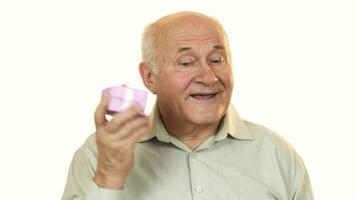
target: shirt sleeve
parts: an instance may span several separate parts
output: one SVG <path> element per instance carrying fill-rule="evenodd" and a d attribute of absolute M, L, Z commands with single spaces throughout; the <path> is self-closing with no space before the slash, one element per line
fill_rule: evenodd
<path fill-rule="evenodd" d="M 314 199 L 309 177 L 306 169 L 301 159 L 299 158 L 300 159 L 299 161 L 301 164 L 301 169 L 299 173 L 301 174 L 297 180 L 296 186 L 294 190 L 293 200 L 312 200 Z"/>
<path fill-rule="evenodd" d="M 284 199 L 295 200 L 314 200 L 313 193 L 310 181 L 307 170 L 304 163 L 302 159 L 292 146 L 284 139 L 281 136 L 277 135 L 277 157 L 278 162 L 279 169 L 283 175 L 285 182 L 285 186 L 287 189 L 287 195 Z"/>
<path fill-rule="evenodd" d="M 67 181 L 62 198 L 62 200 L 124 200 L 123 190 L 106 189 L 98 187 L 92 179 L 95 173 L 94 165 L 90 161 L 88 157 L 81 148 L 75 154 L 72 160 L 69 171 Z"/>

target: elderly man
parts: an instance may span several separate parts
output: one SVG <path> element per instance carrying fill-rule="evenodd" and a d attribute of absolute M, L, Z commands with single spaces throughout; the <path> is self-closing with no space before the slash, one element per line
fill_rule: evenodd
<path fill-rule="evenodd" d="M 147 27 L 143 35 L 142 46 L 142 61 L 138 67 L 145 86 L 158 97 L 150 117 L 140 115 L 138 106 L 134 106 L 122 112 L 114 114 L 110 121 L 106 120 L 108 96 L 103 92 L 101 101 L 95 113 L 96 133 L 91 136 L 75 154 L 70 169 L 66 186 L 62 199 L 111 200 L 237 200 L 263 200 L 267 199 L 294 200 L 308 200 L 313 198 L 307 172 L 300 157 L 287 142 L 271 130 L 260 125 L 241 119 L 230 102 L 233 86 L 231 59 L 226 35 L 221 25 L 215 20 L 200 13 L 182 12 L 163 17 Z"/>

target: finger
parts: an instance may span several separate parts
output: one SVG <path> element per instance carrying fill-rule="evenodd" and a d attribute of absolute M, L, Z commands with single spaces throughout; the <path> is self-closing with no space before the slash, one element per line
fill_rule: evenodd
<path fill-rule="evenodd" d="M 127 137 L 133 133 L 137 130 L 141 128 L 147 126 L 145 127 L 149 126 L 149 124 L 150 122 L 148 117 L 138 117 L 134 119 L 133 120 L 126 123 L 114 134 L 116 140 L 123 139 Z"/>
<path fill-rule="evenodd" d="M 111 134 L 106 131 L 101 132 L 105 134 L 99 134 L 97 137 L 97 142 L 113 147 L 113 149 L 118 148 L 120 148 L 120 146 L 126 146 L 128 145 L 126 141 L 131 135 L 136 133 L 139 130 L 146 127 L 149 127 L 150 121 L 148 117 L 145 118 L 139 118 L 129 123 L 134 123 L 133 127 L 129 125 L 125 125 L 125 127 L 120 128 L 120 129 L 117 133 Z"/>
<path fill-rule="evenodd" d="M 145 126 L 143 127 L 142 127 L 138 129 L 126 138 L 125 139 L 125 143 L 127 143 L 127 145 L 133 146 L 138 142 L 139 142 L 142 137 L 149 132 L 150 128 L 149 126 Z"/>
<path fill-rule="evenodd" d="M 128 134 L 125 138 L 117 139 L 113 137 L 116 135 L 111 134 L 99 135 L 101 136 L 97 137 L 96 143 L 98 144 L 98 149 L 100 149 L 100 147 L 103 147 L 111 149 L 115 151 L 116 151 L 124 147 L 127 149 L 132 149 L 137 142 L 149 131 L 149 127 L 147 126 L 142 126 L 130 134 Z"/>
<path fill-rule="evenodd" d="M 112 133 L 116 132 L 119 128 L 123 126 L 127 123 L 133 120 L 138 117 L 140 117 L 139 114 L 139 107 L 137 106 L 131 106 L 130 108 L 124 111 L 115 114 L 112 119 L 108 124 L 107 122 L 106 130 L 111 133 Z"/>
<path fill-rule="evenodd" d="M 107 112 L 107 105 L 110 97 L 109 96 L 105 91 L 102 91 L 101 100 L 99 104 L 96 109 L 94 116 L 95 124 L 97 128 L 106 124 L 107 123 L 107 119 L 106 119 L 105 115 Z"/>
<path fill-rule="evenodd" d="M 113 134 L 110 134 L 102 135 L 103 138 L 101 140 L 103 145 L 104 143 L 107 149 L 108 148 L 109 148 L 113 150 L 124 149 L 122 148 L 129 150 L 129 149 L 133 149 L 136 143 L 146 134 L 150 131 L 152 126 L 150 124 L 146 126 L 141 126 L 136 129 L 125 137 L 120 139 L 116 139 L 115 136 L 117 135 Z"/>
<path fill-rule="evenodd" d="M 147 133 L 148 133 L 149 128 L 146 126 L 145 126 L 138 129 L 133 133 L 128 135 L 128 137 L 124 137 L 126 138 L 120 140 L 116 140 L 114 143 L 113 140 L 110 144 L 110 145 L 113 149 L 117 149 L 125 147 L 125 149 L 133 149 L 136 143 Z"/>

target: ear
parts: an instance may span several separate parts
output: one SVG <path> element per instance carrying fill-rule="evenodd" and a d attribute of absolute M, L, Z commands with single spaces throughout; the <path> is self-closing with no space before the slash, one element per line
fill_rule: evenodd
<path fill-rule="evenodd" d="M 147 89 L 151 91 L 154 95 L 155 93 L 156 83 L 156 79 L 155 75 L 150 67 L 145 63 L 141 62 L 139 65 L 139 71 L 143 82 Z"/>

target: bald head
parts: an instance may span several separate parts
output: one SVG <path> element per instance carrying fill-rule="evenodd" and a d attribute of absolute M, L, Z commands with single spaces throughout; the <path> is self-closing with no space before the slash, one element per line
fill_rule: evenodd
<path fill-rule="evenodd" d="M 159 56 L 160 52 L 165 50 L 166 45 L 173 31 L 177 37 L 184 36 L 184 31 L 180 31 L 180 27 L 181 28 L 189 26 L 198 31 L 201 27 L 209 25 L 219 34 L 223 35 L 225 46 L 229 48 L 227 38 L 226 34 L 221 24 L 215 19 L 206 15 L 200 13 L 194 12 L 180 12 L 172 14 L 162 17 L 153 23 L 148 25 L 145 29 L 142 38 L 142 42 L 141 46 L 142 50 L 142 62 L 146 63 L 153 71 L 154 73 L 158 72 L 157 62 L 156 61 Z M 228 54 L 228 60 L 231 61 L 230 52 L 227 48 Z"/>

